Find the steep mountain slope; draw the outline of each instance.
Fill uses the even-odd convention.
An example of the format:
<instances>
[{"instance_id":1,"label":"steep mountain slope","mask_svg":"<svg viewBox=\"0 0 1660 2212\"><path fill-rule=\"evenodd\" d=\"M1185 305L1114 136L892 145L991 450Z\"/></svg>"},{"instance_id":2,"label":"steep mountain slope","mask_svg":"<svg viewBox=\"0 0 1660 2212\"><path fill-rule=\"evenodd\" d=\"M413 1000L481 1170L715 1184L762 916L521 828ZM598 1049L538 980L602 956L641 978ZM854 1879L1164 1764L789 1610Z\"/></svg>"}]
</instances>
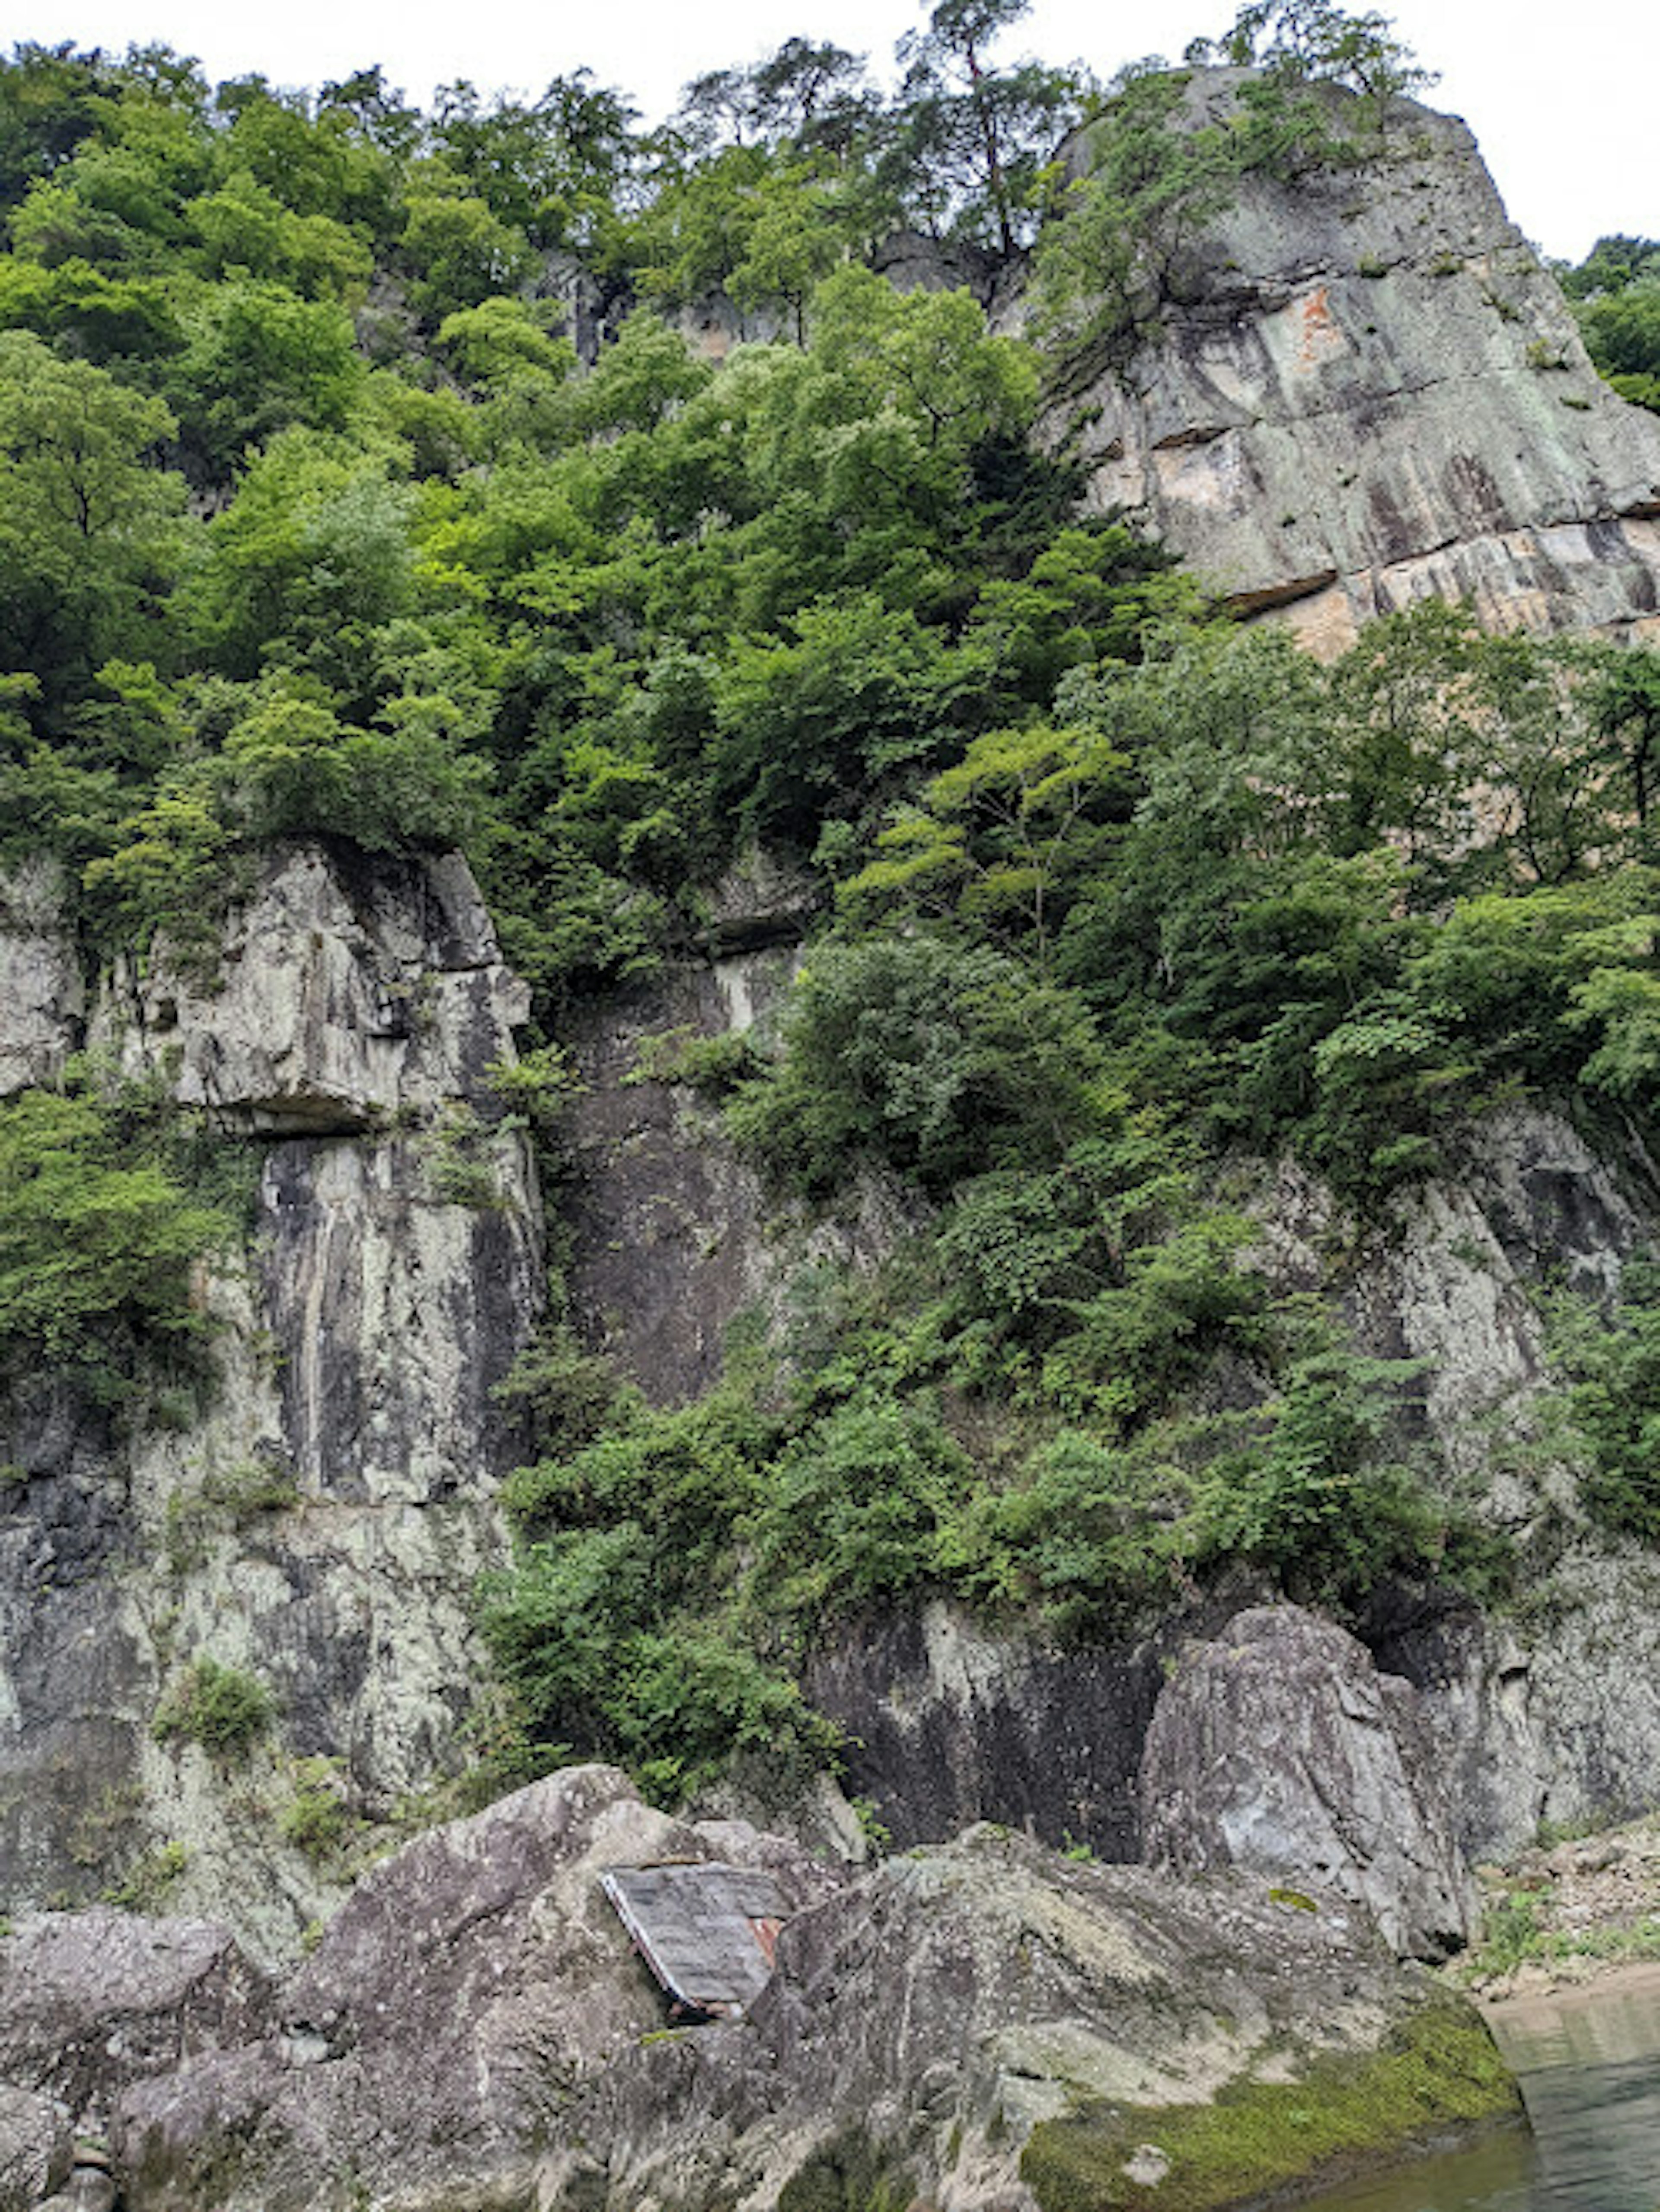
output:
<instances>
[{"instance_id":1,"label":"steep mountain slope","mask_svg":"<svg viewBox=\"0 0 1660 2212\"><path fill-rule=\"evenodd\" d=\"M1564 1419L1572 1340L1646 1347L1639 1260L1660 1237L1660 1184L1645 1143L1660 1037L1648 784L1660 707L1609 658L1487 659L1457 623L1394 631L1406 677L1355 663L1326 691L1272 640L1218 628L1146 550L1054 511L1070 480L1012 437L1037 374L961 300L928 320L843 270L818 350L734 356L723 387L662 331L633 326L593 414L522 300L485 325L520 366L478 407L411 383L394 465L379 426L352 459L307 430L246 465L201 635L228 656L199 693L126 666L63 738L94 819L100 714L165 762L87 869L161 890L137 945L87 970L70 873L31 856L0 896L0 1082L131 1144L166 1130L229 1224L163 1315L175 1364L54 1358L52 1313L0 1408L0 1898L28 1991L0 2016L0 2212L30 2203L79 2121L114 2114L132 2212L202 2203L849 2206L897 2173L961 2212L1089 2202L1097 2154L1129 2172L1106 2102L1168 2103L1326 2040L1376 2043L1424 1993L1388 1952L1438 1956L1468 1932L1468 1856L1650 1800L1660 1773L1660 1565L1647 1473L1608 1474ZM1487 626L1637 637L1660 608L1660 428L1595 385L1555 295L1507 227L1462 125L1402 106L1367 159L1242 178L1172 259L1155 327L1056 371L1043 435L1085 461L1088 502L1158 532L1239 613L1280 611L1317 647L1419 599L1468 600ZM810 1900L757 2026L669 2040L593 1891L599 1865L681 1851L777 1865ZM678 1824L581 1766L364 1870L473 1764L483 1791L589 1752L629 1757L652 1790L792 1829ZM563 1104L539 1151L510 1103L530 997L502 956L496 921L536 966L541 1073ZM482 743L514 792L477 841L503 910L438 838L478 782ZM859 1861L874 1842L924 1850L842 1884L806 1862L802 1838ZM408 2081L423 2069L447 2099L431 2140L404 2140ZM218 1916L227 1929L110 1919L134 1905ZM1190 125L1239 88L1225 72L1187 87ZM1230 1880L1194 1898L1133 1861ZM1151 2014L1126 2043L1092 2007Z\"/></svg>"}]
</instances>

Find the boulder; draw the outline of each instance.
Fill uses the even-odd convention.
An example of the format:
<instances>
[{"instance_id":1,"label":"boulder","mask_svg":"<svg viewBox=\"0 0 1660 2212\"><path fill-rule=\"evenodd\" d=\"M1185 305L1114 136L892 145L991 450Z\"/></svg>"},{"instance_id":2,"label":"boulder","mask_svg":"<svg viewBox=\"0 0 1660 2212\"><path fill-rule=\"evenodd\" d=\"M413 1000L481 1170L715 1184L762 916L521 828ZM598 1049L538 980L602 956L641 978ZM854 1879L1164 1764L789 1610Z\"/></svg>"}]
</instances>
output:
<instances>
[{"instance_id":1,"label":"boulder","mask_svg":"<svg viewBox=\"0 0 1660 2212\"><path fill-rule=\"evenodd\" d=\"M0 2081L9 2091L47 2099L80 2120L100 2112L113 2092L131 2081L167 2074L204 2050L244 2043L264 2027L271 1986L225 1927L209 1921L148 1917L100 1906L79 1913L31 1916L3 1943L3 1974L0 1974Z\"/></svg>"},{"instance_id":2,"label":"boulder","mask_svg":"<svg viewBox=\"0 0 1660 2212\"><path fill-rule=\"evenodd\" d=\"M1284 2088L1307 2065L1365 2060L1383 2039L1413 2031L1427 1990L1344 1914L1289 1911L1254 1881L1219 1877L1195 1887L1147 1871L1067 1859L989 1826L850 1876L829 1873L787 1843L733 1822L684 1824L644 1806L614 1771L586 1767L551 1776L474 1818L423 1836L371 1874L241 2046L208 2045L162 2075L108 2065L100 2083L129 2212L346 2212L350 2206L423 2212L543 2204L606 2212L693 2212L918 2199L946 2212L1034 2212L1022 2160L1047 2130L1052 2161L1128 2129L1122 2159L1179 2160L1183 2110L1259 2074ZM741 2021L676 2027L599 1887L603 1868L663 1859L714 1860L769 1873L791 1913L777 1939L775 1975ZM1489 2110L1509 2096L1473 2016L1458 2029Z\"/></svg>"},{"instance_id":3,"label":"boulder","mask_svg":"<svg viewBox=\"0 0 1660 2212\"><path fill-rule=\"evenodd\" d=\"M1396 1954L1438 1960L1468 1941L1475 1911L1474 1888L1438 1778L1436 1754L1410 1685L1378 1673L1364 1645L1332 1623L1293 1606L1256 1607L1237 1617L1218 1639L1191 1644L1158 1700L1140 1768L1144 1846L1149 1864L1188 1877L1226 1867L1255 1874L1287 1893L1335 1893L1364 1910Z\"/></svg>"},{"instance_id":4,"label":"boulder","mask_svg":"<svg viewBox=\"0 0 1660 2212\"><path fill-rule=\"evenodd\" d=\"M211 2051L161 2082L135 2081L115 2107L115 2143L131 2206L215 2204L219 2212L282 2212L353 2199L356 2177L374 2190L374 2201L436 2207L530 2193L543 2146L562 2137L611 2069L629 2066L665 2024L663 2002L599 1885L602 1868L667 1859L717 1859L769 1872L794 1911L825 1897L837 1879L791 1844L731 1821L692 1827L644 1805L619 1772L588 1766L565 1770L465 1820L423 1835L367 1876L277 1998L274 2033L236 2051ZM211 2200L195 2178L218 2176Z\"/></svg>"}]
</instances>

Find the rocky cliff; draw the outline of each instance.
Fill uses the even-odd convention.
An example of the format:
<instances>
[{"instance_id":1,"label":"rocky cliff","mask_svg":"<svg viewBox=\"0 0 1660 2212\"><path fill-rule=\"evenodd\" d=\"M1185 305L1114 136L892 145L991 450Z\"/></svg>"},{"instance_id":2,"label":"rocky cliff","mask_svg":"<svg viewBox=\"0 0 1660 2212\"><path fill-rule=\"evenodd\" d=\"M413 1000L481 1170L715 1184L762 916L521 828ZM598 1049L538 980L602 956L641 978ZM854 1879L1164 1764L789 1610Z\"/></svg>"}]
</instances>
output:
<instances>
[{"instance_id":1,"label":"rocky cliff","mask_svg":"<svg viewBox=\"0 0 1660 2212\"><path fill-rule=\"evenodd\" d=\"M200 1292L216 1324L205 1399L130 1431L45 1376L15 1394L3 1456L17 1473L0 1496L0 1856L12 1905L85 1899L109 1888L210 1899L258 1940L292 1942L329 1893L304 1855L282 1838L299 1759L327 1761L328 1790L380 1813L453 1767L477 1669L469 1602L474 1577L504 1547L494 1494L506 1438L492 1394L533 1325L541 1298L541 1221L527 1148L487 1083L525 1011L470 876L455 859L371 866L345 852L307 845L273 854L228 925L217 969L207 974L160 949L107 981L89 1024L94 1048L128 1078L160 1086L228 1145L245 1146L251 1199L241 1248L217 1261ZM272 1720L240 1767L152 1729L159 1711L204 1659L263 1686ZM33 1079L77 1037L73 981L52 1002L53 1035L33 990L12 1000L9 1066ZM39 877L10 901L28 975L79 979L71 949L53 934Z\"/></svg>"},{"instance_id":2,"label":"rocky cliff","mask_svg":"<svg viewBox=\"0 0 1660 2212\"><path fill-rule=\"evenodd\" d=\"M108 2125L133 2212L289 2207L848 2208L897 2191L954 2212L1031 2212L1134 2186L1150 2206L1183 2154L1164 2118L1233 2081L1256 2093L1416 2033L1426 1984L1391 1954L1439 1958L1470 1931L1468 1861L1560 1821L1637 1808L1660 1767L1660 1565L1594 1526L1541 1419L1549 1284L1607 1298L1660 1225L1660 1190L1640 1145L1609 1119L1595 1145L1554 1107L1492 1108L1449 1145L1439 1174L1364 1221L1288 1160L1229 1161L1266 1281L1342 1319L1361 1352L1421 1363L1402 1424L1461 1510L1526 1561L1525 1603L1386 1583L1346 1631L1292 1606L1255 1570L1183 1580L1134 1637L1049 1633L1011 1606L978 1617L935 1595L836 1620L803 1660L806 1694L843 1734L842 1798L794 1808L794 1836L653 1811L615 1773L575 1769L415 1842L348 1889L316 1838L356 1821L380 1843L426 1818L489 1708L474 1630L476 1579L508 1553L496 1487L516 1449L498 1392L543 1304L544 1233L531 1149L492 1083L526 1009L465 866L308 840L265 855L207 960L161 943L87 981L51 866L22 867L0 892L0 1090L55 1084L78 1048L244 1168L241 1235L194 1285L214 1333L206 1385L125 1420L46 1372L18 1382L0 1440L0 2212L59 2179L75 2127ZM1596 383L1554 290L1505 221L1461 125L1411 110L1364 169L1250 180L1194 246L1153 336L1057 409L1049 432L1087 460L1092 502L1154 529L1243 612L1281 608L1316 646L1420 597L1468 598L1486 621L1640 632L1660 610L1660 432ZM716 1381L733 1322L776 1318L815 1269L874 1270L929 1205L869 1171L819 1215L778 1200L674 1064L677 1039L733 1036L775 1013L817 915L803 881L760 864L707 901L706 952L565 1018L578 1075L558 1161L577 1331L651 1402L682 1405ZM670 2033L599 1895L600 1868L642 1858L715 1856L773 1873L792 1907L776 1979L748 2022ZM234 1758L181 1716L216 1680L250 1697ZM1444 2076L1474 2083L1466 2118L1503 2101L1462 2020ZM845 1798L906 1856L870 1864ZM813 1860L801 1837L833 1838L844 1864ZM1230 91L1201 78L1194 113ZM932 281L909 246L896 274Z\"/></svg>"},{"instance_id":3,"label":"rocky cliff","mask_svg":"<svg viewBox=\"0 0 1660 2212\"><path fill-rule=\"evenodd\" d=\"M1153 329L1127 358L1077 381L1054 413L1049 434L1086 461L1093 507L1123 513L1161 538L1236 609L1279 609L1316 650L1338 650L1368 618L1429 599L1470 602L1487 626L1647 631L1660 614L1660 421L1618 400L1592 370L1558 289L1505 213L1468 131L1460 120L1399 102L1380 146L1360 166L1315 168L1287 181L1247 174L1231 203L1186 245ZM1231 112L1238 73L1200 71L1189 91L1189 124L1223 119ZM1087 134L1071 150L1076 169L1090 167Z\"/></svg>"}]
</instances>

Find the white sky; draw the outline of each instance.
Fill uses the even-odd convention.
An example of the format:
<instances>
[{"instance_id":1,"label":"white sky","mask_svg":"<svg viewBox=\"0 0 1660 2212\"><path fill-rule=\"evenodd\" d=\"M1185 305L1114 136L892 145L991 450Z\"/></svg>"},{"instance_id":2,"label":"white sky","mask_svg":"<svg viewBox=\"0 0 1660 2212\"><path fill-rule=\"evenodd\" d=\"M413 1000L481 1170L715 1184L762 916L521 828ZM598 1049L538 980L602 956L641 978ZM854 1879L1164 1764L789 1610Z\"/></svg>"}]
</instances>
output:
<instances>
[{"instance_id":1,"label":"white sky","mask_svg":"<svg viewBox=\"0 0 1660 2212\"><path fill-rule=\"evenodd\" d=\"M162 41L199 58L211 79L258 70L281 84L313 84L376 63L418 103L439 83L465 76L486 90L538 91L550 76L587 64L600 81L626 90L653 121L672 106L678 85L701 70L760 58L793 33L836 40L886 70L895 39L925 16L916 0L720 0L714 7L668 0L620 0L585 9L514 4L512 0L294 0L259 8L222 0L27 0L0 29L0 44L22 39L123 47L131 40ZM1472 125L1513 218L1545 252L1578 260L1605 231L1660 236L1660 7L1652 0L1572 0L1565 8L1523 0L1383 0L1400 34L1442 81L1428 98ZM1175 60L1195 33L1217 34L1232 20L1236 0L1149 0L1114 10L1082 0L1038 0L1004 46L1005 58L1029 52L1055 62L1081 59L1104 78L1126 59L1156 52Z\"/></svg>"}]
</instances>

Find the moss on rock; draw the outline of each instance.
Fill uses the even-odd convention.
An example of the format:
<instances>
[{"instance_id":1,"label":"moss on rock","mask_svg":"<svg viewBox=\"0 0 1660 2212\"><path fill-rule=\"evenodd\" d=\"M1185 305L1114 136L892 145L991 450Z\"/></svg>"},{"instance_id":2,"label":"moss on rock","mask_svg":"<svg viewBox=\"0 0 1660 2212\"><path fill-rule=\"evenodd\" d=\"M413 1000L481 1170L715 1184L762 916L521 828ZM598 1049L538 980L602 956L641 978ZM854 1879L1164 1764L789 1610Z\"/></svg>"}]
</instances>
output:
<instances>
[{"instance_id":1,"label":"moss on rock","mask_svg":"<svg viewBox=\"0 0 1660 2212\"><path fill-rule=\"evenodd\" d=\"M1332 2051L1315 2056L1294 2082L1243 2081L1229 2084L1211 2104L1163 2107L1104 2106L1038 2124L1023 2154L1020 2172L1045 2212L1215 2212L1385 2160L1444 2130L1519 2114L1520 2097L1484 2023L1473 2007L1448 1993L1438 1993L1396 2028L1371 2057Z\"/></svg>"}]
</instances>

